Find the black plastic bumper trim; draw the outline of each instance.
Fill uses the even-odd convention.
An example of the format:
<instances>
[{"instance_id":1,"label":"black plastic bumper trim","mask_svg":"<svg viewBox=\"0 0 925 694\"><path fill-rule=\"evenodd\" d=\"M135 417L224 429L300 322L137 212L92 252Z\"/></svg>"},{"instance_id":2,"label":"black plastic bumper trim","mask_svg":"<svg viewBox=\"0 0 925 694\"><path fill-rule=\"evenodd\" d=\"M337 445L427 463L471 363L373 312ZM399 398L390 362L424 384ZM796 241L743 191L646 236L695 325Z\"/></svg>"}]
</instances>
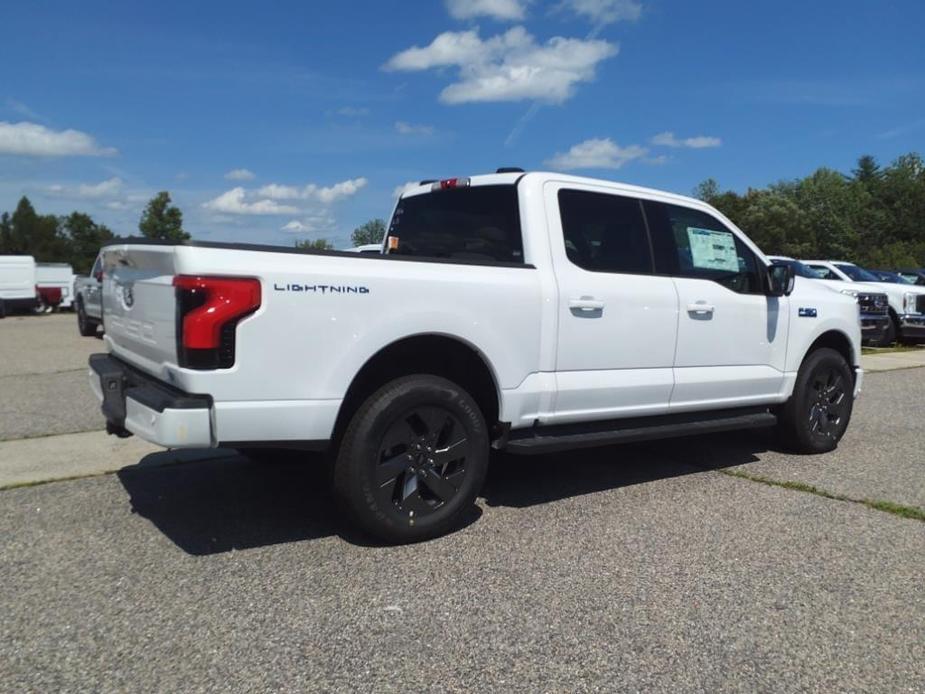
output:
<instances>
[{"instance_id":1,"label":"black plastic bumper trim","mask_svg":"<svg viewBox=\"0 0 925 694\"><path fill-rule=\"evenodd\" d=\"M210 409L212 405L212 397L208 395L195 395L186 393L146 374L109 354L100 353L89 356L89 366L100 378L103 395L102 411L108 423L116 427L123 427L125 419L125 402L129 397L146 407L161 413L168 409Z\"/></svg>"}]
</instances>

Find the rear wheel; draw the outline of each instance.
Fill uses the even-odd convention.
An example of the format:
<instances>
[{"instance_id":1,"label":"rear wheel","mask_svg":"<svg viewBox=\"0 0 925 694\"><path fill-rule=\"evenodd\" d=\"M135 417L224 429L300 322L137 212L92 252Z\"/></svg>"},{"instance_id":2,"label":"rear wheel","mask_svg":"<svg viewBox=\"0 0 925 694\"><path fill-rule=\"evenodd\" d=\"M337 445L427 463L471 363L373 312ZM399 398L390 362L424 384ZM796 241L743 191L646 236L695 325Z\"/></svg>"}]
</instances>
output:
<instances>
[{"instance_id":1,"label":"rear wheel","mask_svg":"<svg viewBox=\"0 0 925 694\"><path fill-rule=\"evenodd\" d=\"M97 322L87 316L82 302L78 302L77 309L77 315L78 329L81 336L95 336L97 329Z\"/></svg>"},{"instance_id":2,"label":"rear wheel","mask_svg":"<svg viewBox=\"0 0 925 694\"><path fill-rule=\"evenodd\" d=\"M799 453L824 453L835 449L846 430L852 414L854 382L852 371L844 357L834 349L822 348L808 355L800 368L792 396L779 412L779 431L785 443Z\"/></svg>"},{"instance_id":3,"label":"rear wheel","mask_svg":"<svg viewBox=\"0 0 925 694\"><path fill-rule=\"evenodd\" d=\"M334 488L346 511L363 530L387 542L404 543L422 540L442 535L458 525L466 511L470 510L484 481L489 458L489 438L483 415L472 397L456 384L437 376L417 375L396 379L370 396L354 415L342 439L334 468Z\"/></svg>"}]
</instances>

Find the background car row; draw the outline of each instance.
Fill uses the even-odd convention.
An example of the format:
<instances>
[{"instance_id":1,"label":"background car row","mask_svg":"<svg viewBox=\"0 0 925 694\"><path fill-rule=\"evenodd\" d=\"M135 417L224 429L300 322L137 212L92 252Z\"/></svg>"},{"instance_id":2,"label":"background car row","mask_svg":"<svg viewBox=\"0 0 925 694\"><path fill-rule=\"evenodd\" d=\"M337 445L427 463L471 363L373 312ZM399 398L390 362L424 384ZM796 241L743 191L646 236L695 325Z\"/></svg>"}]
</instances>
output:
<instances>
[{"instance_id":1,"label":"background car row","mask_svg":"<svg viewBox=\"0 0 925 694\"><path fill-rule=\"evenodd\" d=\"M884 271L870 271L847 261L833 260L806 260L802 261L780 256L770 256L773 262L791 265L797 276L816 281L824 282L834 290L858 298L863 341L865 345L884 347L898 342L913 343L925 340L925 287L911 282L906 278L915 272L922 275L922 285L925 285L925 271L902 271L895 273ZM899 281L888 277L895 274Z\"/></svg>"},{"instance_id":2,"label":"background car row","mask_svg":"<svg viewBox=\"0 0 925 694\"><path fill-rule=\"evenodd\" d=\"M50 312L57 309L72 309L74 301L74 285L76 277L71 266L66 263L37 263L33 256L15 255L0 256L0 318L11 312L23 311Z\"/></svg>"}]
</instances>

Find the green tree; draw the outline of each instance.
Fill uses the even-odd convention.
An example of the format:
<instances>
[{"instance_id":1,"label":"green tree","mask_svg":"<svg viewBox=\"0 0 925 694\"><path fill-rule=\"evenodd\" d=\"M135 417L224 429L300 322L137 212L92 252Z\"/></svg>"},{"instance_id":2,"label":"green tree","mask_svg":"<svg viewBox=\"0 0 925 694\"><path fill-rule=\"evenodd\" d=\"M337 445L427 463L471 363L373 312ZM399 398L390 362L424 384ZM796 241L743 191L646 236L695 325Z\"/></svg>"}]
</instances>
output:
<instances>
[{"instance_id":1,"label":"green tree","mask_svg":"<svg viewBox=\"0 0 925 694\"><path fill-rule=\"evenodd\" d=\"M295 247L299 249L318 250L334 250L334 245L330 243L327 239L317 239L313 240L295 240Z\"/></svg>"},{"instance_id":2,"label":"green tree","mask_svg":"<svg viewBox=\"0 0 925 694\"><path fill-rule=\"evenodd\" d=\"M8 212L3 212L0 216L0 253L12 253L12 237L13 229L11 220Z\"/></svg>"},{"instance_id":3,"label":"green tree","mask_svg":"<svg viewBox=\"0 0 925 694\"><path fill-rule=\"evenodd\" d=\"M718 197L720 193L719 185L715 178L708 178L696 186L693 192L693 196L712 205L712 200Z\"/></svg>"},{"instance_id":4,"label":"green tree","mask_svg":"<svg viewBox=\"0 0 925 694\"><path fill-rule=\"evenodd\" d=\"M386 225L384 220L380 218L375 218L354 229L351 235L351 243L356 246L381 243L386 231Z\"/></svg>"},{"instance_id":5,"label":"green tree","mask_svg":"<svg viewBox=\"0 0 925 694\"><path fill-rule=\"evenodd\" d=\"M852 172L853 178L864 186L869 187L876 183L881 177L882 173L874 157L870 155L862 155L858 160L857 166Z\"/></svg>"},{"instance_id":6,"label":"green tree","mask_svg":"<svg viewBox=\"0 0 925 694\"><path fill-rule=\"evenodd\" d=\"M15 211L10 218L9 243L8 251L15 254L32 254L38 261L57 261L65 257L67 252L67 244L59 229L59 220L53 215L39 215L27 197L23 196L20 200Z\"/></svg>"},{"instance_id":7,"label":"green tree","mask_svg":"<svg viewBox=\"0 0 925 694\"><path fill-rule=\"evenodd\" d=\"M147 238L174 241L187 241L191 236L182 229L182 212L175 206L171 205L171 197L167 191L161 191L149 201L140 219L139 228L143 236Z\"/></svg>"},{"instance_id":8,"label":"green tree","mask_svg":"<svg viewBox=\"0 0 925 694\"><path fill-rule=\"evenodd\" d=\"M104 225L95 223L89 215L75 211L62 220L61 226L67 240L69 248L68 260L78 273L88 273L101 246L106 242L115 238L109 228Z\"/></svg>"}]
</instances>

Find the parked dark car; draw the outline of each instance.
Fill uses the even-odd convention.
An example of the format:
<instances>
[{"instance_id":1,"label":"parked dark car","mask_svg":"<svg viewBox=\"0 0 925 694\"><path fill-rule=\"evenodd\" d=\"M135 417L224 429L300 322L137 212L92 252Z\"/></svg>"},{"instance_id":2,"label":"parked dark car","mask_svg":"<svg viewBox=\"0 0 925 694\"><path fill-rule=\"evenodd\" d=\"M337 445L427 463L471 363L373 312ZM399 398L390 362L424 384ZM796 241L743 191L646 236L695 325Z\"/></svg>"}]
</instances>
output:
<instances>
[{"instance_id":1,"label":"parked dark car","mask_svg":"<svg viewBox=\"0 0 925 694\"><path fill-rule=\"evenodd\" d=\"M920 285L925 285L925 268L918 269L908 269L898 270L897 274L911 284Z\"/></svg>"},{"instance_id":2,"label":"parked dark car","mask_svg":"<svg viewBox=\"0 0 925 694\"><path fill-rule=\"evenodd\" d=\"M905 278L897 272L882 270L868 270L873 274L881 281L896 284L913 284L916 283Z\"/></svg>"}]
</instances>

